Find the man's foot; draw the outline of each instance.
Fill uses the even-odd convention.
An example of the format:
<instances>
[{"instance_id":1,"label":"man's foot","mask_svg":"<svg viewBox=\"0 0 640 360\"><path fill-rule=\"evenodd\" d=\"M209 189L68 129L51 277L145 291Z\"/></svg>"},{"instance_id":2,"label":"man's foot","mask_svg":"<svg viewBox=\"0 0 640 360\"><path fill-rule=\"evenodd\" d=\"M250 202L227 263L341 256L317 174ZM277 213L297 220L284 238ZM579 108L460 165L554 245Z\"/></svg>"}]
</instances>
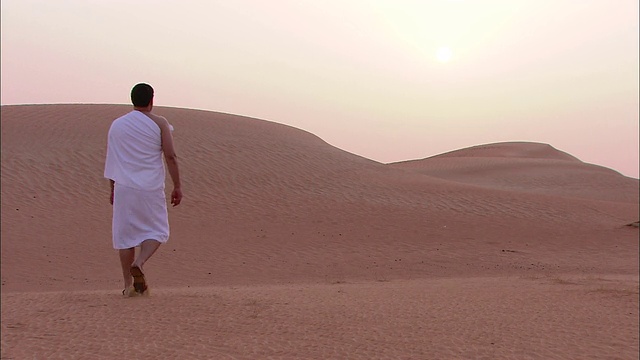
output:
<instances>
[{"instance_id":1,"label":"man's foot","mask_svg":"<svg viewBox=\"0 0 640 360\"><path fill-rule=\"evenodd\" d=\"M133 286L135 290L138 294L142 294L147 290L147 286L144 274L139 266L133 265L130 270L131 274L132 275L134 280L133 282Z\"/></svg>"},{"instance_id":2,"label":"man's foot","mask_svg":"<svg viewBox=\"0 0 640 360\"><path fill-rule=\"evenodd\" d=\"M122 292L123 297L127 298L131 297L135 297L139 295L135 290L133 286L132 286L125 288Z\"/></svg>"}]
</instances>

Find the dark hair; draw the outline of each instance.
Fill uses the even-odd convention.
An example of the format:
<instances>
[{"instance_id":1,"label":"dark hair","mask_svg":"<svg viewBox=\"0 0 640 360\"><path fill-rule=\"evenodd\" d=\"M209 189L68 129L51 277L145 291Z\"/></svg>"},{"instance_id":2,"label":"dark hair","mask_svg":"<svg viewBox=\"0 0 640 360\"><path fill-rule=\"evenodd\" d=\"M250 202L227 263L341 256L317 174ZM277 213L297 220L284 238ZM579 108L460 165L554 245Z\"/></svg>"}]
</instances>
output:
<instances>
[{"instance_id":1,"label":"dark hair","mask_svg":"<svg viewBox=\"0 0 640 360\"><path fill-rule=\"evenodd\" d=\"M147 107L150 103L153 98L154 94L154 90L149 84L143 83L139 83L132 88L131 95L131 101L135 107Z\"/></svg>"}]
</instances>

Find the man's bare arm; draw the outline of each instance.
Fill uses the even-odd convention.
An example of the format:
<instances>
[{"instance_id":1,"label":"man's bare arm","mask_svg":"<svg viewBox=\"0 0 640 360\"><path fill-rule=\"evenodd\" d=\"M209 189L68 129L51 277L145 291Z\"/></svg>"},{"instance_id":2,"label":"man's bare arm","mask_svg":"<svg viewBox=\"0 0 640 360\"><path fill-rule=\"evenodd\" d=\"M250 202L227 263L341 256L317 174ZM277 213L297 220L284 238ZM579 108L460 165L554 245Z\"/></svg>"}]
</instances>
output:
<instances>
[{"instance_id":1,"label":"man's bare arm","mask_svg":"<svg viewBox=\"0 0 640 360\"><path fill-rule=\"evenodd\" d=\"M150 113L146 113L160 128L161 132L162 148L168 170L174 186L174 189L171 196L171 202L175 207L179 204L182 198L181 186L177 155L175 151L172 134L171 131L170 126L166 118Z\"/></svg>"},{"instance_id":2,"label":"man's bare arm","mask_svg":"<svg viewBox=\"0 0 640 360\"><path fill-rule=\"evenodd\" d=\"M114 199L114 191L115 181L111 179L109 179L110 181L110 186L111 190L110 201L111 205L113 205Z\"/></svg>"}]
</instances>

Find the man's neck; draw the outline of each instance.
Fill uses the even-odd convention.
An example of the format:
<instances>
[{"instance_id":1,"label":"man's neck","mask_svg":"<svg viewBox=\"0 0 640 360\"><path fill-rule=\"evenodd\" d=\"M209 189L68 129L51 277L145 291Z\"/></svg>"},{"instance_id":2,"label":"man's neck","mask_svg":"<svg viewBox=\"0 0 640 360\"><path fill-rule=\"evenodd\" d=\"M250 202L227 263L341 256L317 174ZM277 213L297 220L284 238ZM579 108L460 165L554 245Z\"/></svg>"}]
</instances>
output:
<instances>
[{"instance_id":1,"label":"man's neck","mask_svg":"<svg viewBox=\"0 0 640 360\"><path fill-rule=\"evenodd\" d=\"M142 112L146 114L146 113L150 113L151 111L152 110L148 107L134 107L134 110Z\"/></svg>"}]
</instances>

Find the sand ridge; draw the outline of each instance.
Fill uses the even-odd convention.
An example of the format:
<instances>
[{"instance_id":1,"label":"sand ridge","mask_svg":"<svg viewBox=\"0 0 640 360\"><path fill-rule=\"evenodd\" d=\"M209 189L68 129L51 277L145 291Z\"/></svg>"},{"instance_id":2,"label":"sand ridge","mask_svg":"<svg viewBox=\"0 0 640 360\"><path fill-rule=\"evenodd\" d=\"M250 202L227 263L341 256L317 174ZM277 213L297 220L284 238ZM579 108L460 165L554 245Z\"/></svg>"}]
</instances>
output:
<instances>
[{"instance_id":1,"label":"sand ridge","mask_svg":"<svg viewBox=\"0 0 640 360\"><path fill-rule=\"evenodd\" d=\"M154 295L140 308L141 301L121 302L118 257L111 247L108 182L102 178L107 130L112 120L131 109L123 105L34 105L1 107L2 213L2 357L64 357L66 348L75 359L101 348L107 358L114 352L95 342L67 347L64 341L85 331L115 343L116 333L91 324L107 321L111 330L121 326L114 320L92 318L95 309L104 317L135 309L152 316L157 308L172 309L152 324L158 329L185 330L178 341L163 337L155 343L159 350L189 358L212 354L230 358L384 358L471 358L595 358L608 354L620 358L637 358L637 315L620 312L637 304L638 229L624 225L638 221L639 182L611 170L585 163L546 144L526 143L489 144L412 162L383 164L340 150L308 132L268 121L214 112L159 107L155 111L172 122L183 179L185 202L170 212L172 237L146 267ZM282 292L296 301L274 307L264 322L246 322L263 302L283 304ZM511 337L512 343L498 351L473 339L489 339L486 334ZM610 286L618 297L595 298L584 295ZM436 320L420 338L413 317L427 323L432 315ZM339 299L329 289L336 286L359 296ZM145 325L135 316L128 321L132 337ZM549 305L554 301L563 304L564 323L551 319L562 314ZM35 309L49 311L67 322L34 313ZM233 335L228 344L203 341ZM488 325L483 310L502 320ZM523 312L511 318L500 311L513 311L520 306ZM461 310L469 319L457 316L451 325L445 322ZM468 329L459 338L446 339L462 328ZM148 358L158 358L156 350L145 348ZM359 318L345 316L345 309L359 313ZM197 319L211 323L188 328ZM389 324L372 333L378 321ZM423 313L426 304L438 311ZM134 342L124 348L136 352ZM62 338L53 328L62 326ZM529 331L540 337L525 338ZM360 296L372 305L360 304ZM310 321L318 326L308 331ZM527 321L542 317L541 323ZM255 306L241 305L255 300Z\"/></svg>"}]
</instances>

